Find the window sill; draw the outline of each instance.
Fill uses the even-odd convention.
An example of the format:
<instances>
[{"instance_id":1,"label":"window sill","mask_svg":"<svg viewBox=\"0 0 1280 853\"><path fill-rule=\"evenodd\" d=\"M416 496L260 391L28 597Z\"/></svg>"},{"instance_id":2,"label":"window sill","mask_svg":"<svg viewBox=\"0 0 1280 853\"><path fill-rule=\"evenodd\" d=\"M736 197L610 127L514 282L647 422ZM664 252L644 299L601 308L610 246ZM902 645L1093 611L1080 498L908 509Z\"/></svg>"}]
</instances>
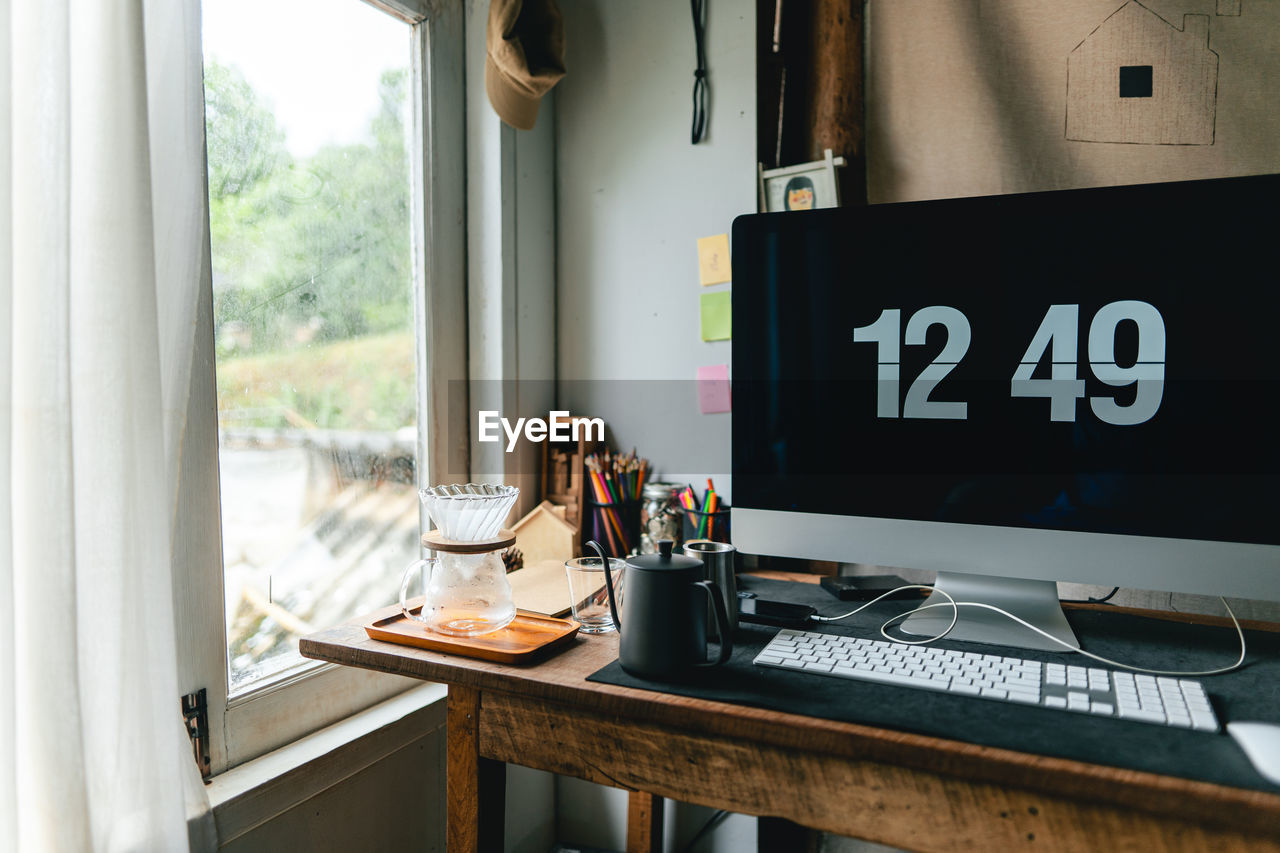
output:
<instances>
[{"instance_id":1,"label":"window sill","mask_svg":"<svg viewBox=\"0 0 1280 853\"><path fill-rule=\"evenodd\" d=\"M352 776L429 733L444 727L446 686L429 683L411 689L276 750L216 776L206 788L218 832L219 845L224 845L310 798Z\"/></svg>"}]
</instances>

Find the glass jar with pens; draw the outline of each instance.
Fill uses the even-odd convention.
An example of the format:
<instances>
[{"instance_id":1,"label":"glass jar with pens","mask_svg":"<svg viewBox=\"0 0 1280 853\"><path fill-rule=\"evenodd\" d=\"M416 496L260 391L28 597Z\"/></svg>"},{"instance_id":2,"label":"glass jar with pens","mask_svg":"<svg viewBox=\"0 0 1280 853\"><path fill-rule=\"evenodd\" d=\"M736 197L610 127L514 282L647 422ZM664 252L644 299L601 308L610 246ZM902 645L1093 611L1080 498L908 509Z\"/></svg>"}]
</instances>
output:
<instances>
[{"instance_id":1,"label":"glass jar with pens","mask_svg":"<svg viewBox=\"0 0 1280 853\"><path fill-rule=\"evenodd\" d=\"M683 541L688 542L694 540L706 540L725 543L731 543L730 518L730 506L721 502L714 488L712 480L708 477L706 490L701 501L690 484L680 493L679 500L683 516Z\"/></svg>"},{"instance_id":2,"label":"glass jar with pens","mask_svg":"<svg viewBox=\"0 0 1280 853\"><path fill-rule=\"evenodd\" d=\"M601 544L610 556L626 556L638 549L640 497L649 468L647 460L638 458L634 449L630 454L614 454L607 449L588 455L584 462L591 487L586 502L588 513L587 531L595 541Z\"/></svg>"}]
</instances>

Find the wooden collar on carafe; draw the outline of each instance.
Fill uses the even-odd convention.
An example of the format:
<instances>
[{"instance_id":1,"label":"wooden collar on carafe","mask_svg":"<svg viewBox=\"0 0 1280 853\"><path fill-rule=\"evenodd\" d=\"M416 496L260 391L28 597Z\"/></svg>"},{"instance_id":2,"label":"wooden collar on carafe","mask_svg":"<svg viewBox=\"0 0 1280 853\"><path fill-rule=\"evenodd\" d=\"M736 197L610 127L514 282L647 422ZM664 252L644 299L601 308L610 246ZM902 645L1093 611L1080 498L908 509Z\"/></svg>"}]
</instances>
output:
<instances>
[{"instance_id":1,"label":"wooden collar on carafe","mask_svg":"<svg viewBox=\"0 0 1280 853\"><path fill-rule=\"evenodd\" d=\"M423 547L436 551L469 554L476 554L502 550L511 546L516 542L516 536L513 530L507 529L501 529L496 538L474 541L462 541L447 539L440 535L438 530L429 531L421 537Z\"/></svg>"}]
</instances>

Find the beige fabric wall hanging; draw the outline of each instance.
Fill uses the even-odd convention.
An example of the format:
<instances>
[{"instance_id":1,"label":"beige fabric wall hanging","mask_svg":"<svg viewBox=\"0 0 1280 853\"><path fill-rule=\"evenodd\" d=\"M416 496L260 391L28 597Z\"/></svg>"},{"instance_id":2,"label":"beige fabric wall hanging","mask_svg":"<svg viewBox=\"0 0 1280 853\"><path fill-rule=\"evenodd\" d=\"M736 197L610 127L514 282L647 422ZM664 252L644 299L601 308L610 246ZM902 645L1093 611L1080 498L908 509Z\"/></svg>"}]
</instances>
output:
<instances>
[{"instance_id":1,"label":"beige fabric wall hanging","mask_svg":"<svg viewBox=\"0 0 1280 853\"><path fill-rule=\"evenodd\" d=\"M1280 2L1255 0L869 0L867 101L869 197L873 202L987 194L1280 172Z\"/></svg>"}]
</instances>

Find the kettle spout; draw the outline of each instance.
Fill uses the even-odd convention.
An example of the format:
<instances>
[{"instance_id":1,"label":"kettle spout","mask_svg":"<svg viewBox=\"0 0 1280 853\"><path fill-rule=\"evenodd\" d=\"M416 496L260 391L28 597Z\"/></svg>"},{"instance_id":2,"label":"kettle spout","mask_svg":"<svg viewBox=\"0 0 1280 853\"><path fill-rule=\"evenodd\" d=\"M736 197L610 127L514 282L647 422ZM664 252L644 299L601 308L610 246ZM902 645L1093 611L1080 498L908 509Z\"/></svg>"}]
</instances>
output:
<instances>
[{"instance_id":1,"label":"kettle spout","mask_svg":"<svg viewBox=\"0 0 1280 853\"><path fill-rule=\"evenodd\" d=\"M609 559L598 542L591 540L584 544L596 552L601 561L601 565L603 569L611 616L616 629L621 633L621 626L616 604L616 599Z\"/></svg>"}]
</instances>

